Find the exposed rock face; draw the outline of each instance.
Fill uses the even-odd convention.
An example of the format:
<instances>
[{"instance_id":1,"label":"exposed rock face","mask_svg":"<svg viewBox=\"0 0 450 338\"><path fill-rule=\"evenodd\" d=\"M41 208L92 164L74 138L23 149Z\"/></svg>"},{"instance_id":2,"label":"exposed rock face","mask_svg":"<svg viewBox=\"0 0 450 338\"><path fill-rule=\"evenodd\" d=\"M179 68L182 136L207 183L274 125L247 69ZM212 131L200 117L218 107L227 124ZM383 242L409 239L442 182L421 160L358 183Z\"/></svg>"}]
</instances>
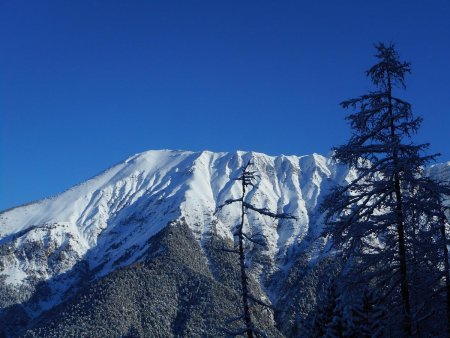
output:
<instances>
[{"instance_id":1,"label":"exposed rock face","mask_svg":"<svg viewBox=\"0 0 450 338\"><path fill-rule=\"evenodd\" d=\"M257 310L254 315L259 325L271 336L302 336L316 303L313 294L325 286L336 269L335 264L322 254L325 243L320 237L322 217L317 208L322 196L335 184L343 184L351 178L352 173L319 155L271 157L263 154L248 152L227 153L163 151L150 151L132 157L90 180L55 197L6 211L0 214L0 325L13 336L20 335L44 337L116 337L225 336L225 329L238 328L240 322L226 323L240 313L238 258L220 248L233 246L233 228L239 222L239 205L226 206L220 214L214 214L216 207L227 199L239 197L239 185L233 180L239 173L239 168L251 158L261 177L257 187L249 196L250 203L275 212L286 212L296 216L297 220L275 220L248 213L248 231L263 233L266 239L264 245L251 248L248 257L253 292L272 305L275 312ZM450 164L430 168L431 175L444 175Z\"/></svg>"}]
</instances>

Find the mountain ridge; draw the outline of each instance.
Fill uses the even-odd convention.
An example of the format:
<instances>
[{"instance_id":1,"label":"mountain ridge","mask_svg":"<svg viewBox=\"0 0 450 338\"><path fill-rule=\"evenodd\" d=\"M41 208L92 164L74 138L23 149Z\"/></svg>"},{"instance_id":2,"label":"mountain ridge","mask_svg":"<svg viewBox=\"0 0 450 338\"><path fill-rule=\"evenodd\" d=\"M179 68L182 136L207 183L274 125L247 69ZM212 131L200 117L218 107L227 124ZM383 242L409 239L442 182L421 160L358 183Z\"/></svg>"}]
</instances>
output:
<instances>
[{"instance_id":1,"label":"mountain ridge","mask_svg":"<svg viewBox=\"0 0 450 338\"><path fill-rule=\"evenodd\" d=\"M305 269L320 260L325 242L320 239L323 217L317 209L324 194L336 184L346 184L355 173L319 154L300 156L269 156L261 153L240 151L218 153L207 151L194 152L186 151L160 150L138 153L87 180L53 197L0 212L0 288L5 288L7 296L0 303L0 309L22 304L29 319L37 318L43 313L66 301L76 293L86 275L91 283L98 281L114 272L155 255L150 244L152 238L173 222L185 224L202 249L209 262L214 255L206 248L212 236L225 243L233 243L233 226L238 222L240 210L237 205L227 206L219 213L215 213L217 206L230 198L239 198L240 186L235 180L242 165L251 159L260 176L257 187L248 193L248 201L259 207L296 216L296 220L275 220L248 213L247 232L262 232L266 239L262 248L253 248L249 253L252 274L263 293L273 302L277 302L284 284L299 258ZM430 175L449 175L450 162L429 167ZM209 268L212 272L218 267L211 263Z\"/></svg>"}]
</instances>

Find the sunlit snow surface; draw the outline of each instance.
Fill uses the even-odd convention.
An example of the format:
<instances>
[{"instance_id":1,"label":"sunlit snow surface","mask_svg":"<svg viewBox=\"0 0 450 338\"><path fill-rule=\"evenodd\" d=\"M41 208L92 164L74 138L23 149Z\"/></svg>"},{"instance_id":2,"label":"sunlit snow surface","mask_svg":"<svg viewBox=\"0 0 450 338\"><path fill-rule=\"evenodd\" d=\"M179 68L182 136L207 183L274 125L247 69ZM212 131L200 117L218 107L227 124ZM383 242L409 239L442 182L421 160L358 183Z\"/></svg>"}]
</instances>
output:
<instances>
[{"instance_id":1,"label":"sunlit snow surface","mask_svg":"<svg viewBox=\"0 0 450 338\"><path fill-rule=\"evenodd\" d=\"M249 192L247 201L260 208L267 208L274 212L292 214L297 220L276 220L249 212L248 218L254 232L263 233L267 239L266 253L275 263L275 268L281 268L289 249L316 238L320 232L322 219L317 210L318 203L331 186L344 183L350 179L346 169L332 163L329 159L316 154L305 156L268 156L260 153L239 151L234 153L195 152L162 150L145 152L134 156L93 178L57 196L6 211L0 214L0 243L4 249L0 257L0 275L6 276L6 283L16 286L26 282L25 278L31 276L40 280L53 278L69 270L83 258L87 260L91 269L101 276L112 270L136 261L148 248L148 240L169 222L184 218L200 242L213 232L223 237L232 238L232 229L239 221L240 206L236 204L224 207L221 212L214 214L216 207L227 199L240 197L239 181L232 180L239 176L239 170L246 161L252 160L260 176L256 188ZM449 170L447 165L439 170Z\"/></svg>"}]
</instances>

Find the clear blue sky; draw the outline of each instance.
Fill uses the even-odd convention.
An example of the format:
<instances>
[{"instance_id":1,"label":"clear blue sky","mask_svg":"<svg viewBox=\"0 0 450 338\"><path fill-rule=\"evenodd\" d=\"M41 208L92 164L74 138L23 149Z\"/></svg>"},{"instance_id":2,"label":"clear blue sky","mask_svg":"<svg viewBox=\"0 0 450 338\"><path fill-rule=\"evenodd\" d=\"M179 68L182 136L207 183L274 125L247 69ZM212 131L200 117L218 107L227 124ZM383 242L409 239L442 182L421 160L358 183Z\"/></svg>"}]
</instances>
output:
<instances>
[{"instance_id":1,"label":"clear blue sky","mask_svg":"<svg viewBox=\"0 0 450 338\"><path fill-rule=\"evenodd\" d=\"M350 135L344 117L346 113L338 105L342 100L361 94L371 88L363 73L374 61L373 42L394 40L402 57L412 62L414 72L408 79L408 91L397 95L410 100L416 113L424 117L424 124L416 141L430 141L433 151L442 153L441 161L450 161L450 1L446 0L244 1L123 1L44 1L0 0L0 210L58 193L135 153L151 149L175 149L225 151L252 150L273 154L292 154L327 153L332 146L344 143Z\"/></svg>"}]
</instances>

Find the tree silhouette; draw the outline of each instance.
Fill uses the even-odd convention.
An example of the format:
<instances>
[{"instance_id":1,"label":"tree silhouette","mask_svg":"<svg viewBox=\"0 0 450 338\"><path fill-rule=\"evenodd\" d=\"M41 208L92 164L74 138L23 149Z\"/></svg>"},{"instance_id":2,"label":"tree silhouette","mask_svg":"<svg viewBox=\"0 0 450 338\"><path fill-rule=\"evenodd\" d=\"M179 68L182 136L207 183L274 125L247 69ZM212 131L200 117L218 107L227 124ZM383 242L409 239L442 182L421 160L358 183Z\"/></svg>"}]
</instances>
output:
<instances>
[{"instance_id":1,"label":"tree silhouette","mask_svg":"<svg viewBox=\"0 0 450 338\"><path fill-rule=\"evenodd\" d=\"M263 245L262 239L264 238L264 234L247 234L244 230L247 210L276 219L295 219L295 217L285 213L274 213L266 208L259 208L246 201L246 197L249 189L257 189L256 182L259 177L256 170L250 169L255 165L250 160L240 169L241 173L239 177L235 179L241 183L241 196L236 199L229 199L217 207L216 213L226 206L236 203L241 203L240 221L233 235L237 238L237 248L225 251L237 253L239 258L240 272L240 279L242 291L241 293L243 309L242 315L231 321L243 320L244 327L234 332L228 331L233 335L240 335L245 334L248 338L252 338L258 335L265 336L265 334L255 326L252 318L250 306L251 303L271 310L271 306L253 296L249 287L249 276L247 272L246 261L246 243L251 242L258 245Z\"/></svg>"},{"instance_id":2,"label":"tree silhouette","mask_svg":"<svg viewBox=\"0 0 450 338\"><path fill-rule=\"evenodd\" d=\"M441 194L448 194L448 189L424 175L424 167L435 159L437 155L425 155L428 144L413 144L412 137L419 129L422 119L413 115L410 104L394 95L394 88L405 88L405 77L411 70L410 63L401 61L393 44L387 45L379 42L376 46L378 62L367 71L367 75L375 86L376 90L341 103L344 108L351 108L355 112L347 116L352 130L352 135L348 143L334 149L333 159L354 168L357 177L347 185L334 188L321 205L326 213L326 227L324 233L332 238L334 246L343 251L347 263L351 265L348 282L354 284L359 282L360 286L371 282L395 303L400 305L396 315L401 316L403 336L413 335L413 317L417 317L418 308L412 309L411 287L414 287L414 270L420 266L422 276L425 271L430 277L422 285L426 291L421 290L420 299L422 303L426 300L425 294L432 295L437 284L431 280L440 273L437 266L442 266L443 259L448 259L448 252L442 253L442 240L446 233L442 229L443 216L440 200ZM420 252L422 256L414 255L415 251ZM433 193L439 187L440 194Z\"/></svg>"}]
</instances>

